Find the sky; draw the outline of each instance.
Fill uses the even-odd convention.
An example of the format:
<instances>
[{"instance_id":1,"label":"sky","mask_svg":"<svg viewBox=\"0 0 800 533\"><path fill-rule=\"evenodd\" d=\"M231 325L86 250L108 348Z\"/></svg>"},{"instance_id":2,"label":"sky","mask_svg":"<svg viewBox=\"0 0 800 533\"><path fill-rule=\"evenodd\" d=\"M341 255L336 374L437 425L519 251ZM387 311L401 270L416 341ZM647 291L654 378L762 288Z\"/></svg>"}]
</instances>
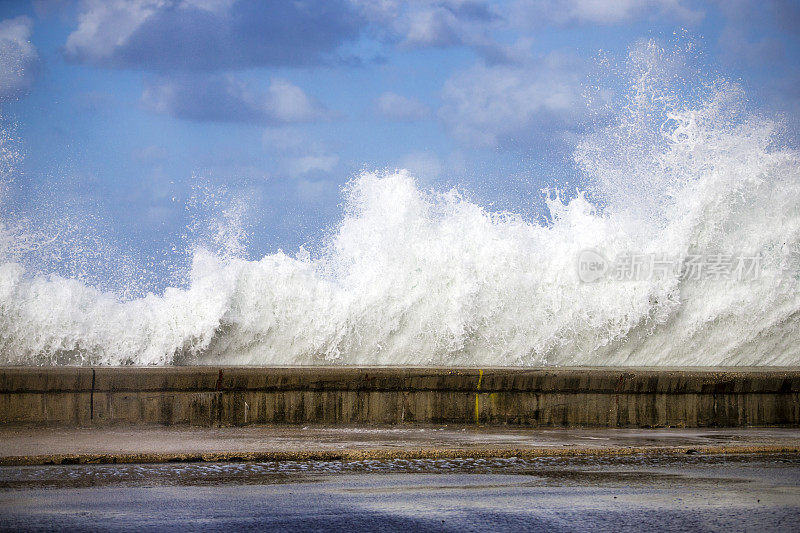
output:
<instances>
[{"instance_id":1,"label":"sky","mask_svg":"<svg viewBox=\"0 0 800 533\"><path fill-rule=\"evenodd\" d=\"M23 156L8 178L14 180L1 207L6 213L45 225L67 220L61 239L83 243L46 266L67 275L101 276L103 269L86 265L88 255L130 256L162 286L173 254L219 212L244 218L250 259L281 249L294 253L301 245L313 248L342 216L342 186L362 171L408 168L424 188L458 188L489 209L509 209L533 218L542 216L542 188L555 184L568 188L576 173L569 157L580 135L597 122L585 99L601 57L621 57L641 39L697 44L696 62L745 86L755 110L781 117L791 132L800 125L800 1L788 0L698 2L689 0L415 0L82 0L0 1L0 120Z\"/></svg>"}]
</instances>

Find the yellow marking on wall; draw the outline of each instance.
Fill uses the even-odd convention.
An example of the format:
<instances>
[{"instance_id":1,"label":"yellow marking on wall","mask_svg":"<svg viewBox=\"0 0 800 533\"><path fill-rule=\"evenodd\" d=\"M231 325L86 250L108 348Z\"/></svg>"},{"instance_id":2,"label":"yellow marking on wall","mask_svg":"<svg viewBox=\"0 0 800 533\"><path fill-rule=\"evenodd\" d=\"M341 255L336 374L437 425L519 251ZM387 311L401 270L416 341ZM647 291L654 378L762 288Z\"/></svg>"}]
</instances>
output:
<instances>
[{"instance_id":1,"label":"yellow marking on wall","mask_svg":"<svg viewBox=\"0 0 800 533\"><path fill-rule=\"evenodd\" d=\"M475 423L478 424L479 422L479 393L482 381L483 374L483 370L479 368L479 377L476 391L475 400Z\"/></svg>"}]
</instances>

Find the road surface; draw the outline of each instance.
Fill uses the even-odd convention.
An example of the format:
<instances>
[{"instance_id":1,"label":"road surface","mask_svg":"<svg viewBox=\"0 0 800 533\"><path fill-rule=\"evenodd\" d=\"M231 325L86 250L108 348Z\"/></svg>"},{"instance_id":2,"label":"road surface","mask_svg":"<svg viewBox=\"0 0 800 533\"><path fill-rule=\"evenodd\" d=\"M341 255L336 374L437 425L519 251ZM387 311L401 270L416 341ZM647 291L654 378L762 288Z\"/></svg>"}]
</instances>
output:
<instances>
[{"instance_id":1,"label":"road surface","mask_svg":"<svg viewBox=\"0 0 800 533\"><path fill-rule=\"evenodd\" d=\"M18 466L0 467L0 531L41 531L59 529L94 531L155 531L183 529L202 531L449 531L461 533L473 531L792 531L800 524L800 457L796 454L718 455L668 454L648 455L555 457L486 459L418 459L145 464Z\"/></svg>"}]
</instances>

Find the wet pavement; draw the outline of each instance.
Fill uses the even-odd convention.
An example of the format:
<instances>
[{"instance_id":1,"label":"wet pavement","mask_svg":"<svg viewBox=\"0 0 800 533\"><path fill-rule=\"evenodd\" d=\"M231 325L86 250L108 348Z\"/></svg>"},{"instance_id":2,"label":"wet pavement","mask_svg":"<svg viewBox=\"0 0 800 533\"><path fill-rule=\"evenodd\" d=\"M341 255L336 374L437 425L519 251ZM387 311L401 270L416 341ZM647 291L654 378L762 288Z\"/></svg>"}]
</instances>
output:
<instances>
[{"instance_id":1,"label":"wet pavement","mask_svg":"<svg viewBox=\"0 0 800 533\"><path fill-rule=\"evenodd\" d=\"M619 454L644 453L746 453L751 452L800 453L800 430L781 428L685 429L541 429L482 426L339 426L257 426L222 428L153 427L83 428L0 427L0 465L90 462L143 462L296 459L369 459L469 457L533 457L547 455Z\"/></svg>"},{"instance_id":2,"label":"wet pavement","mask_svg":"<svg viewBox=\"0 0 800 533\"><path fill-rule=\"evenodd\" d=\"M796 454L712 455L685 454L512 458L417 459L98 465L0 466L0 531L39 531L57 529L104 531L160 531L166 529L217 531L247 530L272 531L367 530L390 531L654 531L790 531L796 529L800 515L800 457Z\"/></svg>"}]
</instances>

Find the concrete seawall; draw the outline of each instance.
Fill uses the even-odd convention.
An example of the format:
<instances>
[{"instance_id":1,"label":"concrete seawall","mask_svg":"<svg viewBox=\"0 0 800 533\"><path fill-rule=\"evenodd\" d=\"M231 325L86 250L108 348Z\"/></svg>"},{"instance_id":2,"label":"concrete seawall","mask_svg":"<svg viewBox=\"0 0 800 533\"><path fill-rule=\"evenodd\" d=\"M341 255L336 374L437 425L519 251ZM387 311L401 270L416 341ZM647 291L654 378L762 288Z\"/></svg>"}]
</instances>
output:
<instances>
[{"instance_id":1,"label":"concrete seawall","mask_svg":"<svg viewBox=\"0 0 800 533\"><path fill-rule=\"evenodd\" d=\"M82 426L133 425L159 424L166 425L227 426L280 423L371 424L424 423L508 424L538 427L697 427L800 426L800 368L706 368L684 369L629 368L508 368L290 367L96 367L9 367L0 369L0 424Z\"/></svg>"}]
</instances>

